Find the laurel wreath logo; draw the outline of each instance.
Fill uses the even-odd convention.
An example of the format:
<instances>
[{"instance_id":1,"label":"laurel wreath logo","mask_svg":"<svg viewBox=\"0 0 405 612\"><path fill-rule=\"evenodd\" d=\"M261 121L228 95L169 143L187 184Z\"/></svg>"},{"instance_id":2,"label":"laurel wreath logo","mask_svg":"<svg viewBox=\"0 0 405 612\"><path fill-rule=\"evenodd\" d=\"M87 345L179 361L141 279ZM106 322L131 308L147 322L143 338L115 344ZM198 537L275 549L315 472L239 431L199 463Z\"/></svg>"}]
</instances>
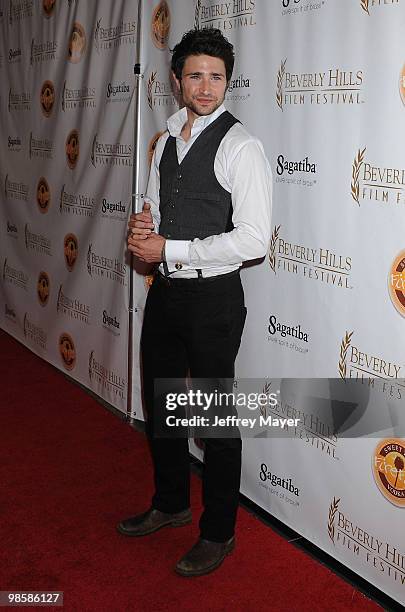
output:
<instances>
[{"instance_id":1,"label":"laurel wreath logo","mask_svg":"<svg viewBox=\"0 0 405 612\"><path fill-rule=\"evenodd\" d=\"M349 333L347 330L345 336L341 343L340 351L339 368L339 373L341 378L345 381L347 368L346 362L346 358L348 349L351 343L351 339L353 334L353 331Z\"/></svg>"},{"instance_id":2,"label":"laurel wreath logo","mask_svg":"<svg viewBox=\"0 0 405 612\"><path fill-rule=\"evenodd\" d=\"M275 251L278 237L281 225L275 227L273 231L270 243L269 256L269 263L272 270L276 273L276 268L275 270L276 262L276 258Z\"/></svg>"},{"instance_id":3,"label":"laurel wreath logo","mask_svg":"<svg viewBox=\"0 0 405 612\"><path fill-rule=\"evenodd\" d=\"M359 196L359 180L360 170L363 163L366 147L362 150L359 149L357 155L354 160L352 168L351 194L353 198L357 203L360 207Z\"/></svg>"},{"instance_id":4,"label":"laurel wreath logo","mask_svg":"<svg viewBox=\"0 0 405 612\"><path fill-rule=\"evenodd\" d=\"M328 534L334 545L335 543L334 539L335 537L335 524L334 524L336 512L337 512L339 503L340 503L340 499L341 498L337 499L334 497L333 501L331 503L329 508L328 519Z\"/></svg>"},{"instance_id":5,"label":"laurel wreath logo","mask_svg":"<svg viewBox=\"0 0 405 612\"><path fill-rule=\"evenodd\" d=\"M152 93L153 85L156 80L157 72L155 71L156 72L152 72L150 77L148 81L147 90L147 94L148 104L152 111L153 109L153 97Z\"/></svg>"},{"instance_id":6,"label":"laurel wreath logo","mask_svg":"<svg viewBox=\"0 0 405 612\"><path fill-rule=\"evenodd\" d=\"M262 393L267 395L269 393L271 386L271 382L267 382L269 383L266 383L262 391ZM262 417L266 418L267 414L266 413L266 407L264 406L260 406L260 412Z\"/></svg>"},{"instance_id":7,"label":"laurel wreath logo","mask_svg":"<svg viewBox=\"0 0 405 612\"><path fill-rule=\"evenodd\" d=\"M200 16L201 0L197 0L196 4L195 13L195 29L200 29Z\"/></svg>"},{"instance_id":8,"label":"laurel wreath logo","mask_svg":"<svg viewBox=\"0 0 405 612\"><path fill-rule=\"evenodd\" d=\"M276 98L277 104L283 112L283 78L285 71L286 64L287 58L282 62L277 74L277 89Z\"/></svg>"},{"instance_id":9,"label":"laurel wreath logo","mask_svg":"<svg viewBox=\"0 0 405 612\"><path fill-rule=\"evenodd\" d=\"M363 10L370 16L369 9L369 0L360 0L360 3Z\"/></svg>"}]
</instances>

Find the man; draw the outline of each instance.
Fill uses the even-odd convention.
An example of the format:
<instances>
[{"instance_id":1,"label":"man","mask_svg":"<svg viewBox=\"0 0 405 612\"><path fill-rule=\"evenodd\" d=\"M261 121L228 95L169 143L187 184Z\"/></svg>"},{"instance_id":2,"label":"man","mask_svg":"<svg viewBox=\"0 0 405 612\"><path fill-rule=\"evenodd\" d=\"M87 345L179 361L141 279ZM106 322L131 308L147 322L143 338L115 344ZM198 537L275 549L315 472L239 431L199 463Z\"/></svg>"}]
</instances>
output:
<instances>
[{"instance_id":1,"label":"man","mask_svg":"<svg viewBox=\"0 0 405 612\"><path fill-rule=\"evenodd\" d=\"M189 491L189 465L188 442L187 438L168 439L153 435L157 419L168 416L154 399L154 379L184 379L189 372L192 379L232 379L246 314L239 270L243 261L260 258L266 255L270 233L271 172L260 142L249 135L245 128L222 106L234 64L233 47L217 29L188 31L173 51L172 64L173 77L185 106L167 120L168 130L159 140L155 149L143 212L131 216L128 248L142 261L160 265L147 298L141 342L144 390L147 413L147 428L154 466L155 491L150 511L121 522L118 527L120 533L130 536L146 535L166 526L180 526L191 522ZM216 569L233 549L241 466L241 437L219 438L205 438L203 489L204 511L200 520L200 538L193 548L176 564L176 572L184 576L198 576Z\"/></svg>"}]
</instances>

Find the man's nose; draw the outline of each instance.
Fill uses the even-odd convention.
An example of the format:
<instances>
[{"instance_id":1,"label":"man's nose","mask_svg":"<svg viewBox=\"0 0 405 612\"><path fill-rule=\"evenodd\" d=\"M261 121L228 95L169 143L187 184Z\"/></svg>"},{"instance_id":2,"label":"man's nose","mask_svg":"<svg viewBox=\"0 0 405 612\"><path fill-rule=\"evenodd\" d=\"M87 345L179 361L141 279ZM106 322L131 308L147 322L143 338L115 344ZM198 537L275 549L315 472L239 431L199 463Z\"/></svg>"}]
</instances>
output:
<instances>
[{"instance_id":1,"label":"man's nose","mask_svg":"<svg viewBox=\"0 0 405 612\"><path fill-rule=\"evenodd\" d=\"M202 93L209 93L210 91L210 81L209 77L203 77L201 83L201 89Z\"/></svg>"}]
</instances>

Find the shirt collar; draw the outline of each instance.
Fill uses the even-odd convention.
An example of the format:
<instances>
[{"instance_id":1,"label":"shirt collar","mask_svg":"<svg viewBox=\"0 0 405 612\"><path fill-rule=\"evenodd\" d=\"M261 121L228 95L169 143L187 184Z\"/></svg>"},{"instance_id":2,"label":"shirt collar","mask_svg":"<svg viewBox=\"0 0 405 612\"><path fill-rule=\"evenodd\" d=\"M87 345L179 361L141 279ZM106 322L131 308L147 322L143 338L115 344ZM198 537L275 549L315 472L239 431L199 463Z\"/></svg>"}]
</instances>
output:
<instances>
[{"instance_id":1,"label":"shirt collar","mask_svg":"<svg viewBox=\"0 0 405 612\"><path fill-rule=\"evenodd\" d=\"M170 135L174 137L178 137L181 135L181 131L187 119L187 110L185 106L168 118L167 123L168 130ZM210 115L197 117L193 123L192 132L192 136L202 131L214 121L226 110L223 104Z\"/></svg>"}]
</instances>

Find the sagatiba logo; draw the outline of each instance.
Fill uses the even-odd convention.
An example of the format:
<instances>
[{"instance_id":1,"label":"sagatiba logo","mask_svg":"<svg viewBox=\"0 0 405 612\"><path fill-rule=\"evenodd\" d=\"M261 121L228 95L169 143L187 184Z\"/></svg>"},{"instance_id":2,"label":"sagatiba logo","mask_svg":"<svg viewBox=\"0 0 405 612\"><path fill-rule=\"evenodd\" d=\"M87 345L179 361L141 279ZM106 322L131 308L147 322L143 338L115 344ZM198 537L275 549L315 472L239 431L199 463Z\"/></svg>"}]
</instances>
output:
<instances>
[{"instance_id":1,"label":"sagatiba logo","mask_svg":"<svg viewBox=\"0 0 405 612\"><path fill-rule=\"evenodd\" d=\"M364 80L364 70L349 70L335 67L322 72L300 73L287 72L287 58L281 62L277 75L276 101L279 108L283 111L285 107L308 104L315 105L352 105L364 103L362 88Z\"/></svg>"},{"instance_id":2,"label":"sagatiba logo","mask_svg":"<svg viewBox=\"0 0 405 612\"><path fill-rule=\"evenodd\" d=\"M314 0L309 1L303 0L280 0L282 7L282 16L291 15L298 15L307 14L313 11L318 10L324 7L327 0L316 1Z\"/></svg>"},{"instance_id":3,"label":"sagatiba logo","mask_svg":"<svg viewBox=\"0 0 405 612\"><path fill-rule=\"evenodd\" d=\"M10 64L21 63L22 51L20 47L16 47L18 48L10 48L8 54L8 61Z\"/></svg>"},{"instance_id":4,"label":"sagatiba logo","mask_svg":"<svg viewBox=\"0 0 405 612\"><path fill-rule=\"evenodd\" d=\"M47 335L45 330L40 326L31 321L29 317L28 313L25 313L23 323L23 332L25 338L33 343L40 348L46 350L47 342Z\"/></svg>"},{"instance_id":5,"label":"sagatiba logo","mask_svg":"<svg viewBox=\"0 0 405 612\"><path fill-rule=\"evenodd\" d=\"M47 138L39 138L33 135L32 131L30 134L29 149L29 159L35 158L48 159L53 159L53 141Z\"/></svg>"},{"instance_id":6,"label":"sagatiba logo","mask_svg":"<svg viewBox=\"0 0 405 612\"><path fill-rule=\"evenodd\" d=\"M67 316L74 320L78 320L86 324L89 324L90 310L90 306L75 297L74 298L64 293L62 284L60 285L58 293L56 309L58 314L62 314Z\"/></svg>"},{"instance_id":7,"label":"sagatiba logo","mask_svg":"<svg viewBox=\"0 0 405 612\"><path fill-rule=\"evenodd\" d=\"M116 258L110 258L96 253L93 249L93 245L90 243L88 248L87 259L87 269L91 278L96 276L114 281L126 287L126 264Z\"/></svg>"},{"instance_id":8,"label":"sagatiba logo","mask_svg":"<svg viewBox=\"0 0 405 612\"><path fill-rule=\"evenodd\" d=\"M60 335L58 344L59 350L63 365L66 370L71 371L75 367L77 358L76 353L75 345L72 337L67 333L65 332Z\"/></svg>"},{"instance_id":9,"label":"sagatiba logo","mask_svg":"<svg viewBox=\"0 0 405 612\"><path fill-rule=\"evenodd\" d=\"M294 505L299 505L299 501L286 497L288 493L299 498L300 491L293 481L291 477L287 478L278 475L269 469L266 463L262 463L260 467L259 476L261 483L261 485L279 498L288 501ZM283 491L279 489L285 489Z\"/></svg>"},{"instance_id":10,"label":"sagatiba logo","mask_svg":"<svg viewBox=\"0 0 405 612\"><path fill-rule=\"evenodd\" d=\"M48 61L56 59L56 52L58 47L58 43L53 40L48 40L45 42L36 42L33 37L31 42L30 63L32 65L41 62Z\"/></svg>"},{"instance_id":11,"label":"sagatiba logo","mask_svg":"<svg viewBox=\"0 0 405 612\"><path fill-rule=\"evenodd\" d=\"M14 181L10 179L8 173L5 178L5 188L4 186L5 197L8 199L18 200L27 202L29 197L29 186L19 181Z\"/></svg>"},{"instance_id":12,"label":"sagatiba logo","mask_svg":"<svg viewBox=\"0 0 405 612\"><path fill-rule=\"evenodd\" d=\"M32 17L33 13L33 0L9 0L9 21L12 25L15 21L19 21L26 18Z\"/></svg>"},{"instance_id":13,"label":"sagatiba logo","mask_svg":"<svg viewBox=\"0 0 405 612\"><path fill-rule=\"evenodd\" d=\"M101 202L101 217L119 221L127 221L128 214L127 212L129 208L129 203L122 202L122 200L118 201L112 201L108 198L104 197Z\"/></svg>"},{"instance_id":14,"label":"sagatiba logo","mask_svg":"<svg viewBox=\"0 0 405 612\"><path fill-rule=\"evenodd\" d=\"M276 182L281 183L301 185L305 187L311 187L316 184L317 181L315 177L317 170L317 165L311 161L310 161L308 156L299 161L293 161L289 160L282 154L277 156L276 174L277 172ZM299 176L293 176L297 174Z\"/></svg>"},{"instance_id":15,"label":"sagatiba logo","mask_svg":"<svg viewBox=\"0 0 405 612\"><path fill-rule=\"evenodd\" d=\"M3 281L13 285L20 289L27 291L29 279L29 275L24 272L23 270L12 266L7 263L7 256L4 261L3 268Z\"/></svg>"},{"instance_id":16,"label":"sagatiba logo","mask_svg":"<svg viewBox=\"0 0 405 612\"><path fill-rule=\"evenodd\" d=\"M93 140L91 155L91 163L95 168L97 165L132 166L132 144L114 143L110 143L100 142L98 139L98 134L96 133Z\"/></svg>"},{"instance_id":17,"label":"sagatiba logo","mask_svg":"<svg viewBox=\"0 0 405 612\"><path fill-rule=\"evenodd\" d=\"M94 350L92 350L89 355L89 367L88 371L90 380L94 389L93 385L100 390L107 391L110 395L123 399L125 398L126 380L118 373L114 370L105 366L105 365L96 359Z\"/></svg>"},{"instance_id":18,"label":"sagatiba logo","mask_svg":"<svg viewBox=\"0 0 405 612\"><path fill-rule=\"evenodd\" d=\"M64 256L66 265L69 271L72 271L75 265L78 255L79 248L78 244L78 240L76 236L72 233L68 233L64 238Z\"/></svg>"},{"instance_id":19,"label":"sagatiba logo","mask_svg":"<svg viewBox=\"0 0 405 612\"><path fill-rule=\"evenodd\" d=\"M50 18L51 17L53 13L55 8L56 0L43 0L42 3L43 11L46 18Z\"/></svg>"},{"instance_id":20,"label":"sagatiba logo","mask_svg":"<svg viewBox=\"0 0 405 612\"><path fill-rule=\"evenodd\" d=\"M362 149L358 149L352 164L351 181L351 195L353 200L360 206L362 201L368 201L377 202L381 204L405 204L405 169L380 166L366 160L366 146Z\"/></svg>"},{"instance_id":21,"label":"sagatiba logo","mask_svg":"<svg viewBox=\"0 0 405 612\"><path fill-rule=\"evenodd\" d=\"M80 150L79 143L79 134L78 130L74 129L68 134L65 145L65 149L67 161L68 165L70 169L74 169L76 167L79 157Z\"/></svg>"},{"instance_id":22,"label":"sagatiba logo","mask_svg":"<svg viewBox=\"0 0 405 612\"><path fill-rule=\"evenodd\" d=\"M234 78L230 80L228 87L226 96L226 100L230 101L239 102L244 101L250 98L249 90L252 85L252 79L242 73Z\"/></svg>"},{"instance_id":23,"label":"sagatiba logo","mask_svg":"<svg viewBox=\"0 0 405 612\"><path fill-rule=\"evenodd\" d=\"M18 323L17 322L17 317L14 308L10 307L6 304L5 305L5 317L6 319L14 324Z\"/></svg>"},{"instance_id":24,"label":"sagatiba logo","mask_svg":"<svg viewBox=\"0 0 405 612\"><path fill-rule=\"evenodd\" d=\"M52 256L51 240L46 236L42 234L38 234L30 231L29 225L27 223L25 226L25 245L27 250L33 250L38 253L45 254L49 256Z\"/></svg>"},{"instance_id":25,"label":"sagatiba logo","mask_svg":"<svg viewBox=\"0 0 405 612\"><path fill-rule=\"evenodd\" d=\"M195 26L197 29L210 28L217 28L227 32L237 29L247 27L251 27L256 25L256 0L234 0L219 2L212 4L206 0L198 0L195 13Z\"/></svg>"},{"instance_id":26,"label":"sagatiba logo","mask_svg":"<svg viewBox=\"0 0 405 612\"><path fill-rule=\"evenodd\" d=\"M169 7L166 0L162 0L153 10L151 24L151 35L153 43L158 49L164 49L167 45L170 29L170 20L171 22Z\"/></svg>"},{"instance_id":27,"label":"sagatiba logo","mask_svg":"<svg viewBox=\"0 0 405 612\"><path fill-rule=\"evenodd\" d=\"M268 333L269 331L269 341L277 342L279 345L284 346L301 353L307 353L309 349L305 346L309 341L309 334L302 329L300 324L292 324L280 323L276 315L271 315L269 318ZM296 339L299 341L297 345Z\"/></svg>"},{"instance_id":28,"label":"sagatiba logo","mask_svg":"<svg viewBox=\"0 0 405 612\"><path fill-rule=\"evenodd\" d=\"M370 11L372 9L386 5L394 5L399 4L400 0L358 0L359 4L363 10L367 15L371 16Z\"/></svg>"},{"instance_id":29,"label":"sagatiba logo","mask_svg":"<svg viewBox=\"0 0 405 612\"><path fill-rule=\"evenodd\" d=\"M149 166L151 165L154 152L158 141L160 137L161 136L162 136L164 132L160 131L159 130L152 138L149 143L148 150L148 160Z\"/></svg>"},{"instance_id":30,"label":"sagatiba logo","mask_svg":"<svg viewBox=\"0 0 405 612\"><path fill-rule=\"evenodd\" d=\"M47 79L43 84L41 88L40 95L40 101L41 109L45 117L49 118L52 112L55 100L55 91L54 86L52 82Z\"/></svg>"},{"instance_id":31,"label":"sagatiba logo","mask_svg":"<svg viewBox=\"0 0 405 612\"><path fill-rule=\"evenodd\" d=\"M18 229L15 223L11 223L11 222L7 220L6 229L6 235L9 237L14 239L18 239Z\"/></svg>"},{"instance_id":32,"label":"sagatiba logo","mask_svg":"<svg viewBox=\"0 0 405 612\"><path fill-rule=\"evenodd\" d=\"M88 194L76 193L71 193L65 190L65 185L63 185L61 189L59 210L61 214L63 213L81 216L92 217L94 214L95 201L94 197Z\"/></svg>"},{"instance_id":33,"label":"sagatiba logo","mask_svg":"<svg viewBox=\"0 0 405 612\"><path fill-rule=\"evenodd\" d=\"M404 508L405 506L405 440L395 439L383 439L377 446L373 455L373 473L375 481L380 491L386 499L395 505Z\"/></svg>"},{"instance_id":34,"label":"sagatiba logo","mask_svg":"<svg viewBox=\"0 0 405 612\"><path fill-rule=\"evenodd\" d=\"M392 264L389 273L388 281L389 293L393 304L398 312L405 318L405 249L397 255Z\"/></svg>"},{"instance_id":35,"label":"sagatiba logo","mask_svg":"<svg viewBox=\"0 0 405 612\"><path fill-rule=\"evenodd\" d=\"M9 97L8 108L9 112L14 111L27 111L31 110L31 92L23 92L17 93L12 91L12 87L9 90Z\"/></svg>"},{"instance_id":36,"label":"sagatiba logo","mask_svg":"<svg viewBox=\"0 0 405 612\"><path fill-rule=\"evenodd\" d=\"M330 504L328 511L327 530L328 536L334 547L341 545L346 555L352 554L356 559L356 564L363 564L367 569L367 575L370 576L370 572L376 572L380 577L382 573L393 581L405 586L405 554L400 552L396 546L388 542L381 536L370 533L369 529L351 520L349 516L341 511L341 498L334 497ZM367 516L362 512L362 517Z\"/></svg>"},{"instance_id":37,"label":"sagatiba logo","mask_svg":"<svg viewBox=\"0 0 405 612\"><path fill-rule=\"evenodd\" d=\"M94 34L94 42L97 52L99 53L103 50L113 49L125 44L136 45L136 21L121 21L117 26L108 26L104 27L101 25L102 21L101 17L97 22Z\"/></svg>"},{"instance_id":38,"label":"sagatiba logo","mask_svg":"<svg viewBox=\"0 0 405 612\"><path fill-rule=\"evenodd\" d=\"M96 91L94 87L90 87L86 85L81 87L80 89L72 89L68 87L65 80L63 88L61 105L63 112L70 110L81 108L96 108Z\"/></svg>"},{"instance_id":39,"label":"sagatiba logo","mask_svg":"<svg viewBox=\"0 0 405 612\"><path fill-rule=\"evenodd\" d=\"M346 331L340 345L338 368L340 377L345 380L350 379L366 385L385 394L391 398L398 400L402 399L405 390L404 377L404 367L401 365L375 354L361 349L352 343L354 331Z\"/></svg>"},{"instance_id":40,"label":"sagatiba logo","mask_svg":"<svg viewBox=\"0 0 405 612\"><path fill-rule=\"evenodd\" d=\"M69 39L68 56L68 60L72 63L76 63L80 62L85 52L86 48L86 36L85 31L82 25L78 22L74 22L70 35Z\"/></svg>"},{"instance_id":41,"label":"sagatiba logo","mask_svg":"<svg viewBox=\"0 0 405 612\"><path fill-rule=\"evenodd\" d=\"M280 232L281 226L275 226L271 237L269 255L269 264L274 273L281 271L312 280L318 281L341 288L352 289L350 282L350 275L352 267L352 257L336 253L330 249L322 247L310 247L293 243L286 240L280 237Z\"/></svg>"},{"instance_id":42,"label":"sagatiba logo","mask_svg":"<svg viewBox=\"0 0 405 612\"><path fill-rule=\"evenodd\" d=\"M47 181L44 177L40 177L37 187L37 202L40 212L44 214L48 212L51 201L51 195L49 185Z\"/></svg>"},{"instance_id":43,"label":"sagatiba logo","mask_svg":"<svg viewBox=\"0 0 405 612\"><path fill-rule=\"evenodd\" d=\"M177 105L177 103L170 80L166 79L165 81L159 79L157 71L152 71L149 77L147 85L147 98L150 109L152 110L156 107L164 107Z\"/></svg>"},{"instance_id":44,"label":"sagatiba logo","mask_svg":"<svg viewBox=\"0 0 405 612\"><path fill-rule=\"evenodd\" d=\"M103 328L110 332L115 336L120 336L120 322L117 317L110 314L107 310L103 310L102 317L102 324Z\"/></svg>"},{"instance_id":45,"label":"sagatiba logo","mask_svg":"<svg viewBox=\"0 0 405 612\"><path fill-rule=\"evenodd\" d=\"M109 103L123 102L127 102L131 99L132 91L130 85L125 81L118 83L108 83L106 90L106 102Z\"/></svg>"},{"instance_id":46,"label":"sagatiba logo","mask_svg":"<svg viewBox=\"0 0 405 612\"><path fill-rule=\"evenodd\" d=\"M41 271L38 278L37 285L37 295L39 302L42 306L46 306L49 300L50 292L50 281L49 277L47 273L43 271Z\"/></svg>"},{"instance_id":47,"label":"sagatiba logo","mask_svg":"<svg viewBox=\"0 0 405 612\"><path fill-rule=\"evenodd\" d=\"M9 136L8 139L8 152L20 152L22 149L22 142L20 137L18 136L13 137Z\"/></svg>"}]
</instances>

